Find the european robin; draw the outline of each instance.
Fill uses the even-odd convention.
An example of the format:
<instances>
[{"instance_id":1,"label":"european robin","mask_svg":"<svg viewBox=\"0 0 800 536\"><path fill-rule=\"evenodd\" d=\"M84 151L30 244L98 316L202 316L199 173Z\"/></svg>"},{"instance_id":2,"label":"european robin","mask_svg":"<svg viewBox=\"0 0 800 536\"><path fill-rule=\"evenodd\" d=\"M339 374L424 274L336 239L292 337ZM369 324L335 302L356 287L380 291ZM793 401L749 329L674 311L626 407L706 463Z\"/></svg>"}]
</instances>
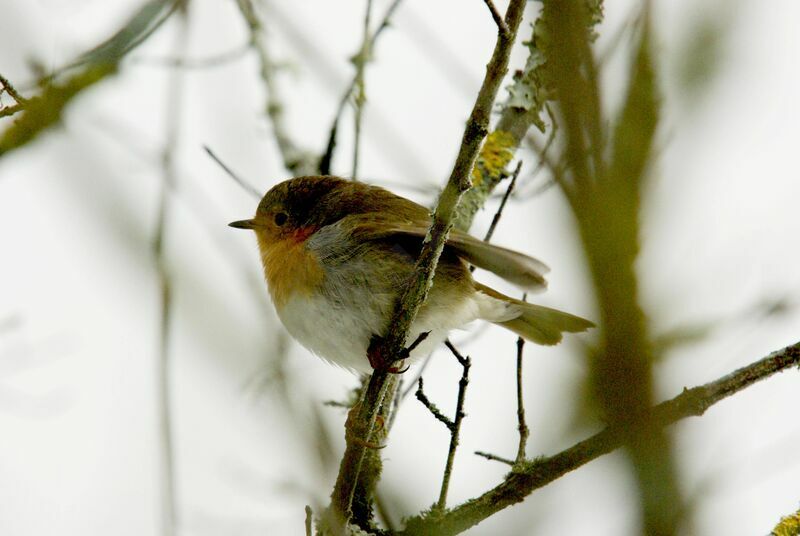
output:
<instances>
[{"instance_id":1,"label":"european robin","mask_svg":"<svg viewBox=\"0 0 800 536\"><path fill-rule=\"evenodd\" d=\"M260 201L253 219L232 222L230 226L255 231L268 289L278 315L288 332L308 350L338 365L361 372L372 372L367 352L373 337L384 334L395 304L410 277L430 223L429 209L377 186L331 176L307 176L286 180L271 188ZM430 335L409 354L409 359L426 355L447 336L448 331L478 319L490 321L540 345L553 345L561 341L563 332L581 332L594 325L590 321L564 312L514 299L474 281L468 265L486 269L521 287L532 290L545 288L546 265L532 257L484 242L456 229L452 231L443 251L428 295L409 333L409 341L416 341L424 332Z\"/></svg>"}]
</instances>

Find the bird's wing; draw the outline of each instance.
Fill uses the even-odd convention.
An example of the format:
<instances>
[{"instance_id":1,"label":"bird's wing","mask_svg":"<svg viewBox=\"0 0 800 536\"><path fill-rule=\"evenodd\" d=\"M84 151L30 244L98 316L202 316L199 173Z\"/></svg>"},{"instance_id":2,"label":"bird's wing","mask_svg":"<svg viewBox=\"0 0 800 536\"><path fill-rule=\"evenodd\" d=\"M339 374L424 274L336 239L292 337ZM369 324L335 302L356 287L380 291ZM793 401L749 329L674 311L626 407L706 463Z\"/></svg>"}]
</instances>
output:
<instances>
[{"instance_id":1,"label":"bird's wing","mask_svg":"<svg viewBox=\"0 0 800 536\"><path fill-rule=\"evenodd\" d=\"M445 247L464 260L478 267L492 272L506 280L528 290L542 290L547 287L544 275L550 270L545 264L534 258L512 250L490 244L475 238L461 231L452 229ZM371 212L370 214L357 214L345 217L338 225L357 241L386 239L394 237L407 239L412 238L415 244L421 244L428 231L429 221L399 221L396 216L392 218Z\"/></svg>"}]
</instances>

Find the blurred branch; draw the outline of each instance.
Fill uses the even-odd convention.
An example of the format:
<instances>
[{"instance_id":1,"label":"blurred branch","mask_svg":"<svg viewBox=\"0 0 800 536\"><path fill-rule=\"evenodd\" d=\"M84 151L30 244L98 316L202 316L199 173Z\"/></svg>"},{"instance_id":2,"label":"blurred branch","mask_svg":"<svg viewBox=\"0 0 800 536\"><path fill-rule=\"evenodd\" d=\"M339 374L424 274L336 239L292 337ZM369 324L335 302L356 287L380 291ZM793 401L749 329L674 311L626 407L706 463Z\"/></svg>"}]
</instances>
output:
<instances>
[{"instance_id":1,"label":"blurred branch","mask_svg":"<svg viewBox=\"0 0 800 536\"><path fill-rule=\"evenodd\" d=\"M25 113L0 135L0 157L32 141L43 131L59 122L66 106L83 91L116 72L119 63L125 55L138 46L153 34L185 0L152 0L143 6L110 38L90 51L84 54L71 64L59 71L59 73L75 68L82 67L80 71L59 83L52 82L57 75L51 75L39 83L44 87L39 95L18 102L18 108L14 107L3 109L1 117L22 111Z\"/></svg>"},{"instance_id":2,"label":"blurred branch","mask_svg":"<svg viewBox=\"0 0 800 536\"><path fill-rule=\"evenodd\" d=\"M170 198L172 191L176 189L177 177L177 168L175 158L179 143L183 95L183 75L178 69L170 73L165 112L167 129L165 146L162 155L163 180L161 188L155 232L152 247L158 278L160 293L160 314L159 337L157 355L157 405L159 414L158 418L161 444L160 448L163 475L162 480L162 536L171 536L176 534L176 511L177 506L176 489L175 453L173 435L171 372L172 365L169 348L173 296L171 278L167 265L164 245L171 208ZM185 54L188 44L188 12L184 4L180 12L181 23L175 46L179 55Z\"/></svg>"},{"instance_id":3,"label":"blurred branch","mask_svg":"<svg viewBox=\"0 0 800 536\"><path fill-rule=\"evenodd\" d=\"M309 151L300 148L290 136L284 115L284 104L280 94L275 74L277 66L270 55L270 51L264 31L264 27L256 12L252 0L236 0L250 32L250 41L257 55L260 67L260 74L267 93L266 98L265 111L272 124L274 135L285 167L293 176L310 175L315 174L318 167L318 158Z\"/></svg>"},{"instance_id":4,"label":"blurred branch","mask_svg":"<svg viewBox=\"0 0 800 536\"><path fill-rule=\"evenodd\" d=\"M190 69L200 69L218 67L242 58L247 52L251 50L253 45L252 39L245 44L228 51L207 57L193 58L157 57L136 57L131 59L131 63L160 67Z\"/></svg>"},{"instance_id":5,"label":"blurred branch","mask_svg":"<svg viewBox=\"0 0 800 536\"><path fill-rule=\"evenodd\" d=\"M359 53L354 57L353 61L356 67L355 85L356 93L355 98L354 137L353 158L351 178L357 181L360 148L361 140L361 131L363 114L363 110L366 103L366 87L364 74L366 65L371 58L372 52L370 46L370 23L373 0L366 0L366 5L363 29L363 35L362 44Z\"/></svg>"},{"instance_id":6,"label":"blurred branch","mask_svg":"<svg viewBox=\"0 0 800 536\"><path fill-rule=\"evenodd\" d=\"M612 451L633 440L643 431L663 428L682 419L693 416L701 416L716 403L774 374L800 365L800 342L774 352L766 357L707 384L684 390L680 395L638 414L635 422L622 426L610 426L598 433L553 456L539 458L515 466L502 483L480 496L449 510L442 514L433 512L408 519L406 529L397 534L408 535L434 535L441 536L458 534L505 508L522 501L532 492L597 458ZM491 459L500 459L491 455Z\"/></svg>"},{"instance_id":7,"label":"blurred branch","mask_svg":"<svg viewBox=\"0 0 800 536\"><path fill-rule=\"evenodd\" d=\"M415 266L415 273L396 305L386 336L375 341L370 350L385 364L373 372L353 424L354 436L347 438L347 445L340 467L329 510L329 521L334 529L344 526L352 516L353 493L360 474L366 443L373 429L376 416L384 400L392 363L403 354L409 330L432 282L435 269L446 239L452 226L460 199L471 186L470 174L487 131L492 107L508 66L509 57L524 10L525 0L512 0L505 15L506 23L510 30L509 34L499 34L485 77L463 135L461 146L448 182L440 197L433 216L433 221Z\"/></svg>"},{"instance_id":8,"label":"blurred branch","mask_svg":"<svg viewBox=\"0 0 800 536\"><path fill-rule=\"evenodd\" d=\"M9 94L14 100L16 104L0 108L0 118L10 116L24 110L27 103L28 103L28 99L24 98L8 80L0 73L0 97L4 92Z\"/></svg>"},{"instance_id":9,"label":"blurred branch","mask_svg":"<svg viewBox=\"0 0 800 536\"><path fill-rule=\"evenodd\" d=\"M608 132L602 108L596 63L591 46L593 35L588 31L594 16L586 0L544 2L543 15L549 22L541 34L548 44L544 49L546 75L552 87L559 125L563 128L563 167L555 169L555 177L569 203L576 221L600 314L600 343L589 355L591 391L604 417L611 427L624 427L639 413L653 404L655 390L652 366L654 358L646 314L640 303L636 260L639 252L641 195L654 155L652 150L660 117L660 97L653 63L648 3L638 21L638 36L627 80L626 96L612 132ZM685 509L677 482L671 440L656 426L651 430L635 428L639 434L625 445L626 459L635 475L642 530L649 534L668 535L676 533Z\"/></svg>"},{"instance_id":10,"label":"blurred branch","mask_svg":"<svg viewBox=\"0 0 800 536\"><path fill-rule=\"evenodd\" d=\"M345 108L358 84L359 76L363 76L363 65L361 74L359 74L359 64L356 62L357 71L341 97L331 126L325 151L322 156L319 165L319 173L325 175L330 173L331 165L337 141L338 127L338 123ZM389 25L392 16L402 0L394 0L385 13L378 27L367 42L367 28L369 15L366 16L365 27L364 43L362 49L366 48L371 56L373 50L380 35ZM353 175L355 178L355 171Z\"/></svg>"},{"instance_id":11,"label":"blurred branch","mask_svg":"<svg viewBox=\"0 0 800 536\"><path fill-rule=\"evenodd\" d=\"M22 104L17 103L13 105L0 108L0 118L7 117L11 116L17 113L22 112L26 107Z\"/></svg>"},{"instance_id":12,"label":"blurred branch","mask_svg":"<svg viewBox=\"0 0 800 536\"><path fill-rule=\"evenodd\" d=\"M0 93L5 92L9 94L18 104L23 105L27 103L28 99L24 98L9 81L9 80L0 74L0 84L3 86L0 89Z\"/></svg>"},{"instance_id":13,"label":"blurred branch","mask_svg":"<svg viewBox=\"0 0 800 536\"><path fill-rule=\"evenodd\" d=\"M311 508L308 504L305 507L305 532L306 536L312 536L312 519L313 513Z\"/></svg>"}]
</instances>

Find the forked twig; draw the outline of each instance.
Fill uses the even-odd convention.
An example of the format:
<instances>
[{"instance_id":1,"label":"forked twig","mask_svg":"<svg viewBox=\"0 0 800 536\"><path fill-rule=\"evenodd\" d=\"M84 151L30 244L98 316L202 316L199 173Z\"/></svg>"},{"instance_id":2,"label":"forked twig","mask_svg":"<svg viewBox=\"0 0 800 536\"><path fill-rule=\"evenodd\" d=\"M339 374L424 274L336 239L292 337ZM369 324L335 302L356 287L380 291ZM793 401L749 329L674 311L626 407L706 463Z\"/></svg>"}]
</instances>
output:
<instances>
[{"instance_id":1,"label":"forked twig","mask_svg":"<svg viewBox=\"0 0 800 536\"><path fill-rule=\"evenodd\" d=\"M492 0L484 0L484 2L487 6L501 34L506 35L509 33L509 29L502 16L498 11Z\"/></svg>"},{"instance_id":2,"label":"forked twig","mask_svg":"<svg viewBox=\"0 0 800 536\"><path fill-rule=\"evenodd\" d=\"M445 344L458 361L462 368L462 373L459 383L456 408L454 419L450 419L446 416L428 399L423 390L423 380L420 376L418 383L418 388L415 394L417 398L429 411L434 417L445 425L450 432L450 440L447 459L442 481L439 498L436 504L436 508L443 511L446 506L446 502L455 454L458 446L461 423L466 414L463 409L465 400L466 391L469 381L469 372L471 365L471 361L469 357L462 356L449 340L445 340Z\"/></svg>"}]
</instances>

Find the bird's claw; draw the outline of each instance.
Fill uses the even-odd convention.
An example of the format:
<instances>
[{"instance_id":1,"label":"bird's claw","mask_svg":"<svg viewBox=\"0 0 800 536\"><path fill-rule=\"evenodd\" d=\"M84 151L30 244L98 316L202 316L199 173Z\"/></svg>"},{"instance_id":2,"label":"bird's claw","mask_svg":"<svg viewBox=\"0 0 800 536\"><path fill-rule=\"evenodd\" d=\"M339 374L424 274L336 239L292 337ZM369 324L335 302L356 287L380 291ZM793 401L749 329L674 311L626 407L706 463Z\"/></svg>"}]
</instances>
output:
<instances>
[{"instance_id":1,"label":"bird's claw","mask_svg":"<svg viewBox=\"0 0 800 536\"><path fill-rule=\"evenodd\" d=\"M398 367L395 363L401 362L410 357L410 354L430 335L430 331L420 333L411 345L401 351L398 357L394 359L387 359L383 356L383 352L380 345L381 339L378 335L373 335L367 350L367 356L371 366L375 370L385 370L389 373L396 374L402 374L410 368L401 364Z\"/></svg>"}]
</instances>

